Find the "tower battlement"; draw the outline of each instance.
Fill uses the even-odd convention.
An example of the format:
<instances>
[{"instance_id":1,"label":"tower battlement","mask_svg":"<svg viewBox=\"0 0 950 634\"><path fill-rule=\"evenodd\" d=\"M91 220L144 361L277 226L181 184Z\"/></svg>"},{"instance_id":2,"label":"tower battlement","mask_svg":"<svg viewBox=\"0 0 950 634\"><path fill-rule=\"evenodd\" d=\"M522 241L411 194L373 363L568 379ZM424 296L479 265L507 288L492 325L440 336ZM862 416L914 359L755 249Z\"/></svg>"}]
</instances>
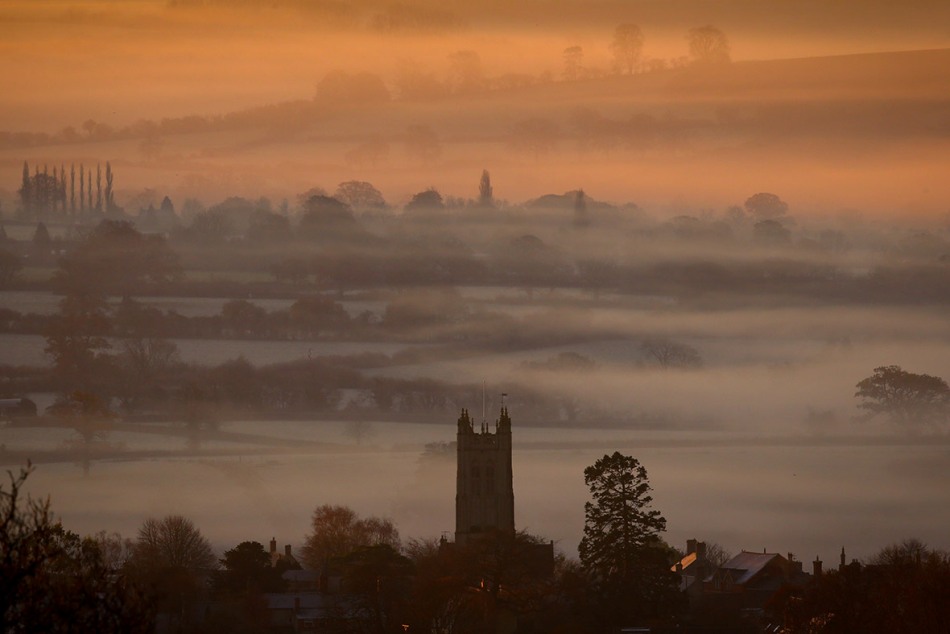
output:
<instances>
[{"instance_id":1,"label":"tower battlement","mask_svg":"<svg viewBox=\"0 0 950 634\"><path fill-rule=\"evenodd\" d=\"M482 421L477 430L467 409L462 409L458 422L457 445L456 543L464 543L469 536L490 531L501 531L514 532L514 503L512 469L512 448L511 421L506 407L502 407L493 432L487 423Z\"/></svg>"}]
</instances>

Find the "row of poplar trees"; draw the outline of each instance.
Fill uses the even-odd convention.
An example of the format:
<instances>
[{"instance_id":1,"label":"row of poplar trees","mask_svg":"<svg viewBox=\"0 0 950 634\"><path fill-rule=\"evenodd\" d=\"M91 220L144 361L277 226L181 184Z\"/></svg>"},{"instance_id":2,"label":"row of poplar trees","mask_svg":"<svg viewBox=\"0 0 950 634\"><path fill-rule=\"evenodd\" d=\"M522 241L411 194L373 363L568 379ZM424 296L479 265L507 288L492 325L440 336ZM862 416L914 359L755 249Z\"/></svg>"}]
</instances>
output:
<instances>
[{"instance_id":1,"label":"row of poplar trees","mask_svg":"<svg viewBox=\"0 0 950 634\"><path fill-rule=\"evenodd\" d=\"M54 166L51 175L45 164L41 173L37 164L32 175L28 164L25 160L23 167L22 184L19 193L22 213L28 217L47 217L59 213L72 216L83 215L89 212L112 212L117 210L113 195L113 174L110 163L106 162L105 173L105 187L103 188L103 174L100 163L95 166L95 196L93 192L93 179L92 168L87 169L80 163L78 174L78 197L77 193L77 173L75 164L71 165L68 176L68 188L66 168L62 166L58 169Z\"/></svg>"}]
</instances>

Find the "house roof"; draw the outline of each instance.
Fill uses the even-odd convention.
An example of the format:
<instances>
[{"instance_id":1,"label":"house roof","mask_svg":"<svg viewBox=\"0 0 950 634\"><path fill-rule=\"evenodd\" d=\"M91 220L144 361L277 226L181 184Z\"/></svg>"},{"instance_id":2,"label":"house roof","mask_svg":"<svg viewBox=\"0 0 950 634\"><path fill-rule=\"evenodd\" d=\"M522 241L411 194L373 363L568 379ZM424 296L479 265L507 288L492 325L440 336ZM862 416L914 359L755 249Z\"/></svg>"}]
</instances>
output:
<instances>
[{"instance_id":1,"label":"house roof","mask_svg":"<svg viewBox=\"0 0 950 634\"><path fill-rule=\"evenodd\" d=\"M681 570L685 570L691 565L697 561L697 553L694 552L687 555L680 560L679 565ZM677 566L675 563L671 568L671 572L677 572Z\"/></svg>"},{"instance_id":2,"label":"house roof","mask_svg":"<svg viewBox=\"0 0 950 634\"><path fill-rule=\"evenodd\" d=\"M735 583L738 585L745 584L753 578L760 572L770 563L777 558L784 559L782 556L776 553L758 553L743 551L723 564L719 569L721 571L728 570L737 572ZM707 580L713 579L711 575Z\"/></svg>"}]
</instances>

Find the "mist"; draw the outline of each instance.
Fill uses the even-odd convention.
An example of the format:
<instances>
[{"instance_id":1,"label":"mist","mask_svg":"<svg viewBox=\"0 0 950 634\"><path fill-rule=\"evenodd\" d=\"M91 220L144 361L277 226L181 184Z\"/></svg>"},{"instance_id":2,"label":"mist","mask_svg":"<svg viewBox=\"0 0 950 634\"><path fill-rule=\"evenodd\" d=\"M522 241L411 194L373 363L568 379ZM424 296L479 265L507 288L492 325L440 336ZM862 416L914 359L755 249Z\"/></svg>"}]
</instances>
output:
<instances>
[{"instance_id":1,"label":"mist","mask_svg":"<svg viewBox=\"0 0 950 634\"><path fill-rule=\"evenodd\" d=\"M458 417L463 409L491 430L503 410L512 417L515 524L574 560L585 527L585 468L614 450L636 457L649 471L651 495L668 522L662 539L677 550L696 537L731 551L794 553L836 562L840 549L865 562L887 545L912 537L947 550L950 395L950 182L950 7L944 2L631 0L491 2L101 1L4 2L0 17L0 305L0 465L36 465L26 487L78 535L112 530L134 539L146 518L180 514L194 521L219 555L247 540L304 546L315 507L338 504L394 523L404 542L454 533ZM908 410L867 388L885 371L928 389Z\"/></svg>"}]
</instances>

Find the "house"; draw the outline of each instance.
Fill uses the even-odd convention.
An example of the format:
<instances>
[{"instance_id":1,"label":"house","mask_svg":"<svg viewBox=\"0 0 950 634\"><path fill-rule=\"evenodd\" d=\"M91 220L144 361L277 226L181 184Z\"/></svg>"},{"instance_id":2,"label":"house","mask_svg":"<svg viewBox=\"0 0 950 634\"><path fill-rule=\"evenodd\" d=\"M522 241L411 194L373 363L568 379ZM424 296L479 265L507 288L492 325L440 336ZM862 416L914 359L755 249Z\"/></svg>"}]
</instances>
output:
<instances>
[{"instance_id":1,"label":"house","mask_svg":"<svg viewBox=\"0 0 950 634\"><path fill-rule=\"evenodd\" d=\"M357 603L352 597L315 592L302 592L300 593L274 593L265 595L269 617L269 625L272 630L283 632L335 632L352 631L361 616Z\"/></svg>"},{"instance_id":2,"label":"house","mask_svg":"<svg viewBox=\"0 0 950 634\"><path fill-rule=\"evenodd\" d=\"M802 562L796 560L791 552L786 558L777 553L743 551L714 570L703 580L701 593L698 597L699 603L705 606L714 605L721 609L734 610L749 614L762 614L769 603L781 589L788 587L802 587L810 581L812 576L803 571Z\"/></svg>"}]
</instances>

